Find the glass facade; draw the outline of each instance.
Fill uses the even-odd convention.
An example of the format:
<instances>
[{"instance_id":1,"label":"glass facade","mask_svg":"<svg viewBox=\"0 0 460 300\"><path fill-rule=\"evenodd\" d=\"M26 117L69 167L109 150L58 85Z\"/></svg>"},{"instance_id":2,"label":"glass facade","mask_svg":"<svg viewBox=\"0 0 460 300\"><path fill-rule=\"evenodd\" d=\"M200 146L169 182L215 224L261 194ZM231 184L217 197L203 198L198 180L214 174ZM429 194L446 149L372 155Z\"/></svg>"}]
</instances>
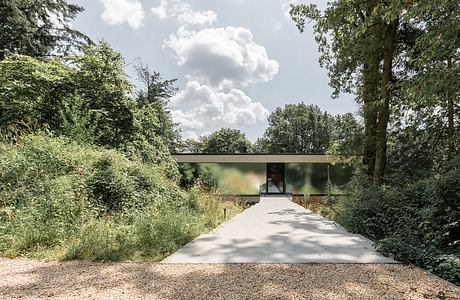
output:
<instances>
[{"instance_id":1,"label":"glass facade","mask_svg":"<svg viewBox=\"0 0 460 300\"><path fill-rule=\"evenodd\" d=\"M328 177L333 185L340 186L348 182L352 175L352 169L349 165L338 163L334 164L326 163L278 163L274 164L260 163L207 163L180 163L180 169L183 176L188 176L188 179L200 177L204 181L215 186L223 193L237 195L256 195L267 192L267 182L268 184L268 193L274 193L276 187L280 193L305 194L326 194ZM284 171L284 175L280 173Z\"/></svg>"},{"instance_id":2,"label":"glass facade","mask_svg":"<svg viewBox=\"0 0 460 300\"><path fill-rule=\"evenodd\" d=\"M197 163L191 164L187 163L181 163L181 169L193 170L189 173L199 177L209 183L211 183L223 193L242 195L257 195L265 190L266 178L266 164L262 163Z\"/></svg>"},{"instance_id":3,"label":"glass facade","mask_svg":"<svg viewBox=\"0 0 460 300\"><path fill-rule=\"evenodd\" d=\"M349 181L352 175L352 169L349 165L337 163L336 164L314 163L286 163L286 193L301 194L325 194L327 191L328 176L332 185L338 186L340 187Z\"/></svg>"}]
</instances>

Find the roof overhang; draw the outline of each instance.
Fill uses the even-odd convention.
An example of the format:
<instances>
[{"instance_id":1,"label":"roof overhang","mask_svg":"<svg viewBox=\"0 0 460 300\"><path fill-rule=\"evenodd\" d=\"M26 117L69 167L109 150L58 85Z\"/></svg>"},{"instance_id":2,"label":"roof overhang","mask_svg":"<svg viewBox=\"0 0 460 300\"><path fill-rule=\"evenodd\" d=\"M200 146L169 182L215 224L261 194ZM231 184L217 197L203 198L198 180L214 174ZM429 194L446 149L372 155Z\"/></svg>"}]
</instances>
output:
<instances>
[{"instance_id":1,"label":"roof overhang","mask_svg":"<svg viewBox=\"0 0 460 300\"><path fill-rule=\"evenodd\" d=\"M173 158L180 163L332 163L337 162L337 158L328 155L320 154L172 154Z\"/></svg>"}]
</instances>

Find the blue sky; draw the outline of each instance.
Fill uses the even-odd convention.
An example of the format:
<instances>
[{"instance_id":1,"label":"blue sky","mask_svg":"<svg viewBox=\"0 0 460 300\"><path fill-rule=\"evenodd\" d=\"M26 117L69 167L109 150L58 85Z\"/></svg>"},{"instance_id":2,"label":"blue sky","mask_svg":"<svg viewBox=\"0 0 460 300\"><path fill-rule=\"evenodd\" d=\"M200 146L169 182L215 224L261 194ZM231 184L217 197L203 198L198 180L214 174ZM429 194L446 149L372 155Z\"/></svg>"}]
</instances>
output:
<instances>
[{"instance_id":1,"label":"blue sky","mask_svg":"<svg viewBox=\"0 0 460 300\"><path fill-rule=\"evenodd\" d=\"M331 99L332 90L328 85L327 71L319 67L317 46L310 26L301 35L288 15L289 0L213 0L168 0L70 0L86 8L74 22L73 26L87 34L95 41L105 40L124 55L126 62L126 71L135 83L134 67L138 58L149 65L150 69L161 72L165 78L176 78L180 91L172 100L170 106L175 121L179 123L185 138L208 134L222 127L236 128L244 131L251 140L261 137L267 125L266 117L276 108L285 104L303 102L309 104L315 104L333 114L357 111L353 95L342 95L337 99ZM323 6L325 1L309 1Z\"/></svg>"}]
</instances>

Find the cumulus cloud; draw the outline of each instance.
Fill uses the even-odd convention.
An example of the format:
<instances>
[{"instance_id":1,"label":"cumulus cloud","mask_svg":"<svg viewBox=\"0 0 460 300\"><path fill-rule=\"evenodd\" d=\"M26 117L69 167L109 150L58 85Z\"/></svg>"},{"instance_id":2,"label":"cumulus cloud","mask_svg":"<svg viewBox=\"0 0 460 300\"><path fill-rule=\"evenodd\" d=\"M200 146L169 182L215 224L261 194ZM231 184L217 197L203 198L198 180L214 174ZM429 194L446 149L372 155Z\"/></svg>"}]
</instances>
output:
<instances>
[{"instance_id":1,"label":"cumulus cloud","mask_svg":"<svg viewBox=\"0 0 460 300\"><path fill-rule=\"evenodd\" d=\"M194 135L198 131L211 128L218 128L224 126L245 126L252 125L258 121L264 120L268 115L268 110L259 102L254 101L242 91L238 89L232 89L227 92L221 90L217 90L209 86L200 83L196 81L189 81L184 89L172 98L171 103L172 115L175 122L179 123L186 135Z\"/></svg>"},{"instance_id":2,"label":"cumulus cloud","mask_svg":"<svg viewBox=\"0 0 460 300\"><path fill-rule=\"evenodd\" d=\"M206 25L210 25L216 21L217 21L217 15L214 11L210 10L202 11L197 11L193 10L189 4L182 3L178 1L169 1L169 6L167 0L161 0L159 5L151 9L152 13L161 20L166 20L164 19L170 18L174 19L183 24Z\"/></svg>"},{"instance_id":3,"label":"cumulus cloud","mask_svg":"<svg viewBox=\"0 0 460 300\"><path fill-rule=\"evenodd\" d=\"M194 114L191 112L183 112L183 111L179 109L177 110L172 110L171 112L174 122L178 123L180 124L182 128L191 129L200 129L204 127L204 123L196 119Z\"/></svg>"},{"instance_id":4,"label":"cumulus cloud","mask_svg":"<svg viewBox=\"0 0 460 300\"><path fill-rule=\"evenodd\" d=\"M167 4L166 0L161 0L159 6L151 8L151 12L157 17L161 20L163 20L167 18Z\"/></svg>"},{"instance_id":5,"label":"cumulus cloud","mask_svg":"<svg viewBox=\"0 0 460 300\"><path fill-rule=\"evenodd\" d=\"M101 15L101 17L107 24L112 25L117 25L126 23L135 30L140 27L144 18L144 13L141 2L138 0L99 0L103 4L104 10Z\"/></svg>"},{"instance_id":6,"label":"cumulus cloud","mask_svg":"<svg viewBox=\"0 0 460 300\"><path fill-rule=\"evenodd\" d=\"M208 28L198 31L191 31L183 28L178 31L177 34L173 34L165 41L165 45L173 50L177 56L179 65L188 68L191 72L191 77L195 79L204 80L209 84L216 86L228 86L237 85L246 86L251 83L264 82L271 80L278 73L279 65L277 61L269 59L264 47L255 43L251 31L248 29L240 27L226 27L224 28Z\"/></svg>"}]
</instances>

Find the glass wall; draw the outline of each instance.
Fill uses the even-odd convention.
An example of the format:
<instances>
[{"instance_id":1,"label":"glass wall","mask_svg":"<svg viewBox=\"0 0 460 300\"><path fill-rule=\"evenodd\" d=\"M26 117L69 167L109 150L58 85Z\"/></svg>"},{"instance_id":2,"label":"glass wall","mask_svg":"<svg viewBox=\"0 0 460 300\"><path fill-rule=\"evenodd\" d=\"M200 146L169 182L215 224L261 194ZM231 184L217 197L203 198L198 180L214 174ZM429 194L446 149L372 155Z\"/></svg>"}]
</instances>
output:
<instances>
[{"instance_id":1,"label":"glass wall","mask_svg":"<svg viewBox=\"0 0 460 300\"><path fill-rule=\"evenodd\" d=\"M337 164L317 163L286 163L286 193L303 194L324 194L327 192L328 170L329 167L329 178L332 184L337 186L341 186L349 181L352 175L352 169L349 165L336 163Z\"/></svg>"},{"instance_id":2,"label":"glass wall","mask_svg":"<svg viewBox=\"0 0 460 300\"><path fill-rule=\"evenodd\" d=\"M204 180L211 183L223 193L239 195L256 195L265 192L266 176L266 163L197 163L193 164L181 163L181 169L192 170L188 172L196 177L198 176Z\"/></svg>"},{"instance_id":3,"label":"glass wall","mask_svg":"<svg viewBox=\"0 0 460 300\"><path fill-rule=\"evenodd\" d=\"M194 178L199 178L209 184L211 184L217 188L223 193L237 195L257 195L261 193L266 193L267 171L267 163L180 163L179 165L183 178L192 183ZM333 185L340 186L348 182L352 175L352 168L346 164L308 163L285 163L285 193L302 194L324 194L327 192L328 170L329 165L329 176L330 180Z\"/></svg>"}]
</instances>

